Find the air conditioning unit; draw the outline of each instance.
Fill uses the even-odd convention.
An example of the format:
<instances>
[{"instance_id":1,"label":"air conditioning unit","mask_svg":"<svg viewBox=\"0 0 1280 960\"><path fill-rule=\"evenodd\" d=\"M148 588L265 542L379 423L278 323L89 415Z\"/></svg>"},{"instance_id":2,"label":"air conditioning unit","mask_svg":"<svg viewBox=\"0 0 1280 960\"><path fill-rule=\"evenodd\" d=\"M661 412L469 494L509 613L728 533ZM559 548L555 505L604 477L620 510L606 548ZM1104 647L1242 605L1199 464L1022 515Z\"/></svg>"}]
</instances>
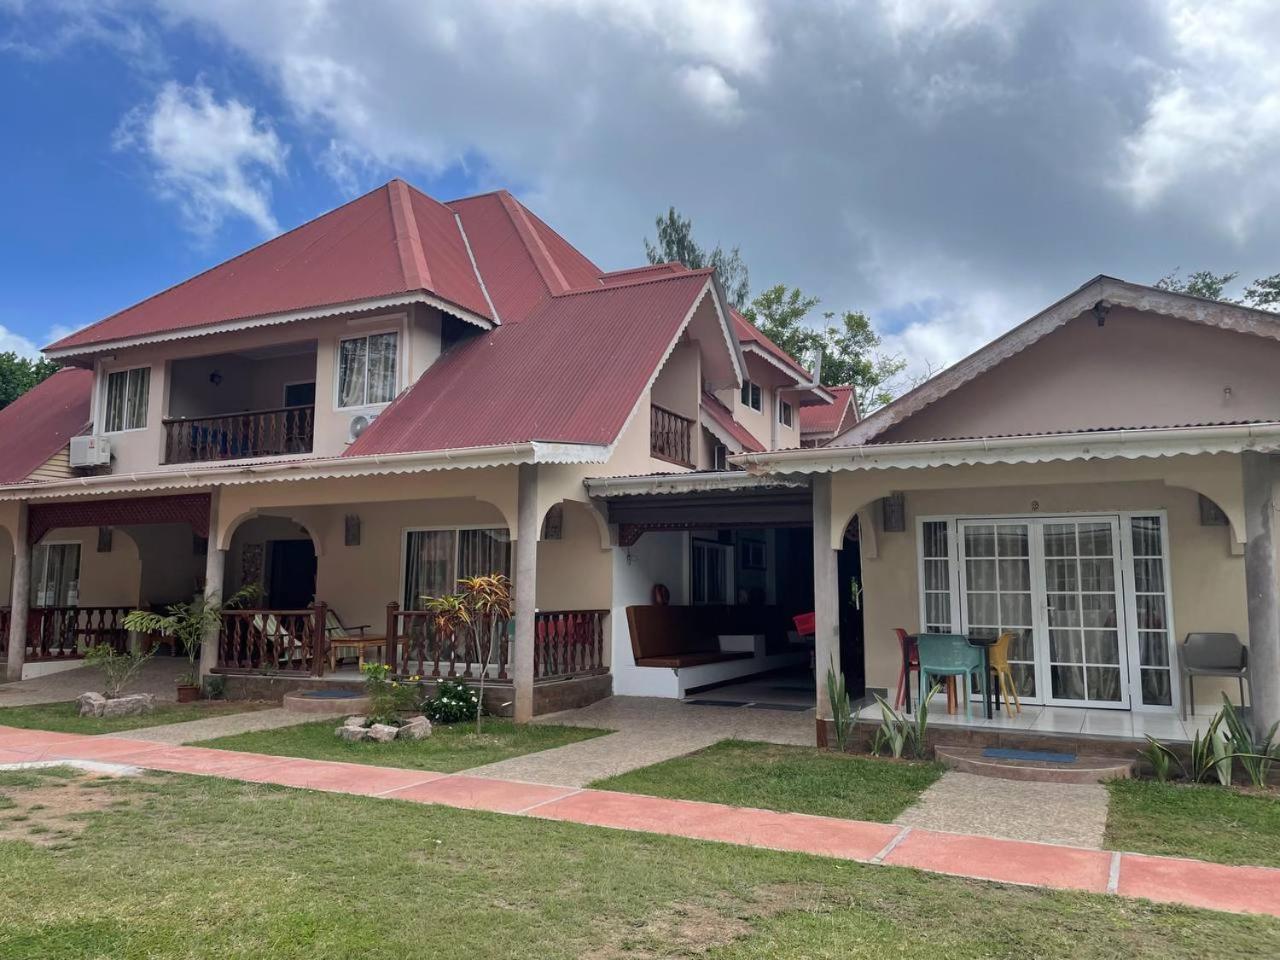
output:
<instances>
[{"instance_id":1,"label":"air conditioning unit","mask_svg":"<svg viewBox=\"0 0 1280 960\"><path fill-rule=\"evenodd\" d=\"M70 465L74 468L85 468L110 465L111 455L111 447L109 439L99 436L87 435L71 437L69 455Z\"/></svg>"},{"instance_id":2,"label":"air conditioning unit","mask_svg":"<svg viewBox=\"0 0 1280 960\"><path fill-rule=\"evenodd\" d=\"M375 413L368 415L358 415L353 417L349 424L349 429L348 442L354 442L373 422L377 416Z\"/></svg>"}]
</instances>

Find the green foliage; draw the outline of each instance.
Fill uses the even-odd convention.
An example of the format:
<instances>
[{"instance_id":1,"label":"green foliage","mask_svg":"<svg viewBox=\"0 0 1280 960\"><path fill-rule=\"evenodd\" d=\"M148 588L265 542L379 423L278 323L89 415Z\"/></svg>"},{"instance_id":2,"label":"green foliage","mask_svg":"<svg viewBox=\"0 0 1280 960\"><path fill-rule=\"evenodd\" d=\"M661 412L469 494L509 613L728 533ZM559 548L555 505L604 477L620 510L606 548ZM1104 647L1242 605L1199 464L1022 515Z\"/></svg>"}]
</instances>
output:
<instances>
[{"instance_id":1,"label":"green foliage","mask_svg":"<svg viewBox=\"0 0 1280 960\"><path fill-rule=\"evenodd\" d=\"M656 242L652 244L647 237L644 241L646 255L650 264L678 262L691 269L713 268L731 305L739 309L745 306L749 298L749 272L737 246L726 252L719 244L708 251L693 239L691 220L680 215L672 206L665 216L661 215L655 218Z\"/></svg>"},{"instance_id":2,"label":"green foliage","mask_svg":"<svg viewBox=\"0 0 1280 960\"><path fill-rule=\"evenodd\" d=\"M1219 274L1206 270L1195 271L1184 277L1180 275L1180 267L1175 269L1158 280L1155 286L1161 289L1280 313L1280 273L1257 279L1245 288L1242 296L1237 298L1226 295L1226 288L1239 276L1238 272Z\"/></svg>"},{"instance_id":3,"label":"green foliage","mask_svg":"<svg viewBox=\"0 0 1280 960\"><path fill-rule=\"evenodd\" d=\"M442 680L438 683L435 695L425 700L423 704L423 711L433 723L452 724L477 719L482 712L480 696L464 682L453 680Z\"/></svg>"},{"instance_id":4,"label":"green foliage","mask_svg":"<svg viewBox=\"0 0 1280 960\"><path fill-rule=\"evenodd\" d=\"M914 718L893 708L878 694L874 695L882 714L882 724L873 737L872 752L879 756L886 750L896 759L901 759L909 749L914 757L924 760L928 751L926 737L928 726L929 702L942 688L940 684L934 684L924 699L918 704Z\"/></svg>"},{"instance_id":5,"label":"green foliage","mask_svg":"<svg viewBox=\"0 0 1280 960\"><path fill-rule=\"evenodd\" d=\"M198 662L204 638L220 629L223 610L238 608L260 594L260 588L254 583L240 589L230 598L222 602L212 601L202 594L187 602L169 605L164 615L137 609L129 613L123 621L126 629L140 633L152 633L176 639L182 647L189 663L189 670L183 682L193 684L198 681Z\"/></svg>"},{"instance_id":6,"label":"green foliage","mask_svg":"<svg viewBox=\"0 0 1280 960\"><path fill-rule=\"evenodd\" d=\"M780 284L763 291L743 312L748 320L792 356L801 359L822 353L821 380L825 385L853 385L859 410L864 414L890 401L898 388L896 382L906 367L905 357L883 353L883 342L866 314L854 311L824 312L820 320L811 319L810 314L820 303L819 298L805 294L799 289Z\"/></svg>"},{"instance_id":7,"label":"green foliage","mask_svg":"<svg viewBox=\"0 0 1280 960\"><path fill-rule=\"evenodd\" d=\"M853 724L852 707L847 691L845 679L842 672L835 670L833 657L826 676L826 685L832 713L833 731L837 748L841 753L845 751Z\"/></svg>"},{"instance_id":8,"label":"green foliage","mask_svg":"<svg viewBox=\"0 0 1280 960\"><path fill-rule=\"evenodd\" d=\"M1151 736L1147 735L1148 746L1138 753L1152 766L1157 782L1166 783L1170 778L1173 764L1178 762L1176 755L1166 746Z\"/></svg>"},{"instance_id":9,"label":"green foliage","mask_svg":"<svg viewBox=\"0 0 1280 960\"><path fill-rule=\"evenodd\" d=\"M121 696L126 685L142 668L151 657L152 653L119 652L109 643L95 643L87 649L84 658L85 665L98 669L102 672L104 681L104 695L110 699Z\"/></svg>"},{"instance_id":10,"label":"green foliage","mask_svg":"<svg viewBox=\"0 0 1280 960\"><path fill-rule=\"evenodd\" d=\"M391 666L377 662L367 662L360 667L364 677L365 692L371 702L367 715L368 722L398 726L400 722L400 698L398 694L399 684L391 678Z\"/></svg>"},{"instance_id":11,"label":"green foliage","mask_svg":"<svg viewBox=\"0 0 1280 960\"><path fill-rule=\"evenodd\" d=\"M1267 785L1269 773L1273 763L1280 758L1280 746L1275 741L1280 722L1274 723L1265 735L1256 740L1250 727L1239 714L1236 708L1224 694L1221 715L1228 734L1234 758L1239 760L1242 768L1254 787L1261 788Z\"/></svg>"},{"instance_id":12,"label":"green foliage","mask_svg":"<svg viewBox=\"0 0 1280 960\"><path fill-rule=\"evenodd\" d=\"M41 382L57 370L58 366L51 361L43 358L33 360L20 356L11 350L0 354L0 410Z\"/></svg>"},{"instance_id":13,"label":"green foliage","mask_svg":"<svg viewBox=\"0 0 1280 960\"><path fill-rule=\"evenodd\" d=\"M204 695L207 699L214 700L220 700L225 697L227 684L226 677L218 674L212 674L204 678Z\"/></svg>"}]
</instances>

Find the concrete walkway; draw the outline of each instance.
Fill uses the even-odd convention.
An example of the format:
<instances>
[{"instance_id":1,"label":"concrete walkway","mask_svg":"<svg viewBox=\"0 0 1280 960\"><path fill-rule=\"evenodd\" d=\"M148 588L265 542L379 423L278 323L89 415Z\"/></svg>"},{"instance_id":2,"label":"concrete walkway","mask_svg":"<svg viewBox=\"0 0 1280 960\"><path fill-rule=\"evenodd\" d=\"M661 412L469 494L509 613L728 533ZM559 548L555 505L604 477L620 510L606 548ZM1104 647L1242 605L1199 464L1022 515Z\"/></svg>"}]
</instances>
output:
<instances>
[{"instance_id":1,"label":"concrete walkway","mask_svg":"<svg viewBox=\"0 0 1280 960\"><path fill-rule=\"evenodd\" d=\"M1050 888L1114 894L1227 911L1280 916L1280 869L1220 865L1196 861L946 833L897 825L846 820L479 777L185 747L176 747L111 736L84 736L0 727L0 765L61 759L103 761L149 769L473 809L830 857L866 863L910 867L947 875Z\"/></svg>"},{"instance_id":2,"label":"concrete walkway","mask_svg":"<svg viewBox=\"0 0 1280 960\"><path fill-rule=\"evenodd\" d=\"M73 700L85 691L102 691L103 679L100 669L86 667L78 667L26 680L0 683L0 706L24 706ZM126 693L152 693L158 701L175 701L177 679L188 670L186 659L170 657L155 657L148 661L125 689Z\"/></svg>"},{"instance_id":3,"label":"concrete walkway","mask_svg":"<svg viewBox=\"0 0 1280 960\"><path fill-rule=\"evenodd\" d=\"M925 791L918 800L895 820L896 824L944 832L969 834L1100 849L1103 843L1109 800L1106 788L1100 784L1077 785L1013 781L949 771Z\"/></svg>"},{"instance_id":4,"label":"concrete walkway","mask_svg":"<svg viewBox=\"0 0 1280 960\"><path fill-rule=\"evenodd\" d=\"M600 779L689 753L725 739L740 739L812 746L814 725L813 710L793 711L698 705L662 698L611 697L581 709L540 716L539 723L601 728L617 731L605 736L477 767L466 772L471 776L580 787Z\"/></svg>"},{"instance_id":5,"label":"concrete walkway","mask_svg":"<svg viewBox=\"0 0 1280 960\"><path fill-rule=\"evenodd\" d=\"M175 745L197 742L235 734L293 726L328 718L305 713L274 708L213 716L201 719L138 729L120 733L119 737L135 740ZM334 726L341 725L341 717L334 720Z\"/></svg>"}]
</instances>

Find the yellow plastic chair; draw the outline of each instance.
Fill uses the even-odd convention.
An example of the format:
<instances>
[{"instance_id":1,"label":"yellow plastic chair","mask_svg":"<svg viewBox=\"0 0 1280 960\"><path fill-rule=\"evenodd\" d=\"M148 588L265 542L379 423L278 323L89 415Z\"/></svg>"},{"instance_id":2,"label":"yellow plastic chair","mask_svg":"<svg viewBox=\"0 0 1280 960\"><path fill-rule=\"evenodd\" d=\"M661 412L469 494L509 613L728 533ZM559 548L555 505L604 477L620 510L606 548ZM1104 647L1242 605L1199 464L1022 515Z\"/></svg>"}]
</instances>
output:
<instances>
[{"instance_id":1,"label":"yellow plastic chair","mask_svg":"<svg viewBox=\"0 0 1280 960\"><path fill-rule=\"evenodd\" d=\"M1007 712L1020 714L1021 709L1015 682L1008 660L1008 652L1015 635L1009 631L1000 635L995 643L989 650L989 664L996 677L999 693L1003 698Z\"/></svg>"}]
</instances>

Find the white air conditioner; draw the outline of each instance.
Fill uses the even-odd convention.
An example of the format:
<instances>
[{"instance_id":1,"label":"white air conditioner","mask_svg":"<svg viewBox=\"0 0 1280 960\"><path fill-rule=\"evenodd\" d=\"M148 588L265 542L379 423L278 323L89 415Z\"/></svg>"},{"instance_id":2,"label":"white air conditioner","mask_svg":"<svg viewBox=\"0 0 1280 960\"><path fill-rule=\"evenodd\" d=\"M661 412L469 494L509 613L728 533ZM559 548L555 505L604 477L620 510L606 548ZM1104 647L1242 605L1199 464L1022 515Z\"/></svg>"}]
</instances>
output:
<instances>
[{"instance_id":1,"label":"white air conditioner","mask_svg":"<svg viewBox=\"0 0 1280 960\"><path fill-rule=\"evenodd\" d=\"M100 436L86 435L72 437L70 441L70 450L69 454L70 464L73 468L81 468L105 466L110 464L111 456L111 447L109 439Z\"/></svg>"},{"instance_id":2,"label":"white air conditioner","mask_svg":"<svg viewBox=\"0 0 1280 960\"><path fill-rule=\"evenodd\" d=\"M348 442L353 442L373 423L378 414L370 414L368 415L357 415L352 418L349 424L349 429Z\"/></svg>"}]
</instances>

